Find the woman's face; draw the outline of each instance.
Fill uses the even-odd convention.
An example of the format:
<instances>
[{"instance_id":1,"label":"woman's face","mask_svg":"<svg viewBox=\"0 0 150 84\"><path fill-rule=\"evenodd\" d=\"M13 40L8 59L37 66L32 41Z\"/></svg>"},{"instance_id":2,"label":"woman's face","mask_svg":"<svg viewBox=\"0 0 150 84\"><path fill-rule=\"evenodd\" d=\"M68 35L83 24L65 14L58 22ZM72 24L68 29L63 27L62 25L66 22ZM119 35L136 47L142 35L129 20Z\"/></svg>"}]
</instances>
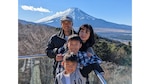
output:
<instances>
[{"instance_id":1,"label":"woman's face","mask_svg":"<svg viewBox=\"0 0 150 84\"><path fill-rule=\"evenodd\" d=\"M84 27L79 31L79 35L81 39L83 42L83 43L87 41L89 39L90 35L90 30Z\"/></svg>"}]
</instances>

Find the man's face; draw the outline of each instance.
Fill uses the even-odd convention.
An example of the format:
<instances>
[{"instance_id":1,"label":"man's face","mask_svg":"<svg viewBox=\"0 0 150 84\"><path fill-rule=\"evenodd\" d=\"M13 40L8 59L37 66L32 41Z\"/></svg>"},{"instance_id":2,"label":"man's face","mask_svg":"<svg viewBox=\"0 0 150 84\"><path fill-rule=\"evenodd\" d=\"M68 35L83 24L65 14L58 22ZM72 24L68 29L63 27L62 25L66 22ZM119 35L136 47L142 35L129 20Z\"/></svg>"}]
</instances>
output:
<instances>
[{"instance_id":1,"label":"man's face","mask_svg":"<svg viewBox=\"0 0 150 84\"><path fill-rule=\"evenodd\" d=\"M67 45L68 46L68 50L71 52L75 52L73 53L77 54L82 45L80 42L81 41L75 40L70 40Z\"/></svg>"},{"instance_id":2,"label":"man's face","mask_svg":"<svg viewBox=\"0 0 150 84\"><path fill-rule=\"evenodd\" d=\"M64 31L66 31L66 32L71 30L72 28L72 22L67 20L63 21L62 20L61 24Z\"/></svg>"}]
</instances>

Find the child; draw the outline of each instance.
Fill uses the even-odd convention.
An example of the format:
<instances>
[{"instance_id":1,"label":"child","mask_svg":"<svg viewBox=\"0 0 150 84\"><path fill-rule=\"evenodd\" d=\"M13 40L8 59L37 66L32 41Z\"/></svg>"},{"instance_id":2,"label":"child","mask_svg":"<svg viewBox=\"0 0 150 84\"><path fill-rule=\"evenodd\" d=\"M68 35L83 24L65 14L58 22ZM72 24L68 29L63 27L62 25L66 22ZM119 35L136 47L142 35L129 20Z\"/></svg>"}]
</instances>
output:
<instances>
[{"instance_id":1,"label":"child","mask_svg":"<svg viewBox=\"0 0 150 84\"><path fill-rule=\"evenodd\" d=\"M63 71L56 76L55 80L55 84L85 84L86 79L81 75L79 68L77 68L77 63L78 65L77 60L77 56L71 53L66 53L64 57L63 58L62 64L64 68L64 71Z\"/></svg>"}]
</instances>

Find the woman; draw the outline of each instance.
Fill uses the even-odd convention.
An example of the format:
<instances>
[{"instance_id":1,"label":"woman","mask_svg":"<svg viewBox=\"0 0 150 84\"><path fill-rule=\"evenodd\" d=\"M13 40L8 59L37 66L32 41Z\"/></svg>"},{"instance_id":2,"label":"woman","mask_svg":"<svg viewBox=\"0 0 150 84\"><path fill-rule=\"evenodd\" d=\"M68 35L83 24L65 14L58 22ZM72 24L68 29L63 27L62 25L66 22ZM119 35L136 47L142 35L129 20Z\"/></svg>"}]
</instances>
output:
<instances>
[{"instance_id":1,"label":"woman","mask_svg":"<svg viewBox=\"0 0 150 84\"><path fill-rule=\"evenodd\" d=\"M94 37L94 32L92 26L88 24L83 24L79 29L78 34L80 37L82 41L82 48L81 46L80 51L88 52L86 53L90 56L91 55L95 55L96 57L96 55L92 47L93 46L95 42ZM103 84L106 84L106 82L102 75L98 73L96 73L98 71L95 71L95 72L101 81ZM101 70L103 75L104 73L102 72L104 72L102 68L100 66L100 72Z\"/></svg>"}]
</instances>

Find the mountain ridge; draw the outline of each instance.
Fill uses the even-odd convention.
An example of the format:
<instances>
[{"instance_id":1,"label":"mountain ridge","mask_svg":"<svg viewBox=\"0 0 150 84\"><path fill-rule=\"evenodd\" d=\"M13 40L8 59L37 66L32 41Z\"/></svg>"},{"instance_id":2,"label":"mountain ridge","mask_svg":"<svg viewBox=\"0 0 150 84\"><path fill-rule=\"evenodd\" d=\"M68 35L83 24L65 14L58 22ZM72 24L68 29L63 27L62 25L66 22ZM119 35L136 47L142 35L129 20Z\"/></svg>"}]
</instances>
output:
<instances>
[{"instance_id":1,"label":"mountain ridge","mask_svg":"<svg viewBox=\"0 0 150 84\"><path fill-rule=\"evenodd\" d=\"M86 13L78 8L72 7L74 8L69 8L64 11L60 12L57 12L56 14L49 16L48 16L44 18L42 18L35 22L36 23L46 24L49 25L57 27L61 27L60 20L61 17L65 15L68 15L72 17L73 19L74 26L77 27L81 26L83 24L90 24L94 27L99 28L112 28L123 29L127 29L131 30L132 26L127 25L123 24L119 24L107 21L102 19L96 18Z\"/></svg>"}]
</instances>

